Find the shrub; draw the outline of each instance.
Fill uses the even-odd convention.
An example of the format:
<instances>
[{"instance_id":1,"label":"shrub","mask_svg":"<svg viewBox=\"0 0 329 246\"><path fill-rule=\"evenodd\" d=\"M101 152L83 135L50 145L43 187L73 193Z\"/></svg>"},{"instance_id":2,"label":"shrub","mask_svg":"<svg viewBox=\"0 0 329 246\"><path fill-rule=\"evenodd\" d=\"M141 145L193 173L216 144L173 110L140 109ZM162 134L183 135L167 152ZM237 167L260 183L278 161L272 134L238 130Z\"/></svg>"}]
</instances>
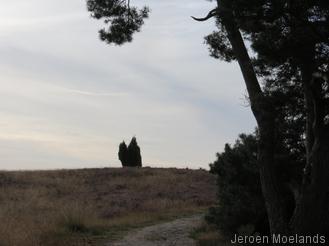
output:
<instances>
[{"instance_id":1,"label":"shrub","mask_svg":"<svg viewBox=\"0 0 329 246\"><path fill-rule=\"evenodd\" d=\"M218 187L218 205L210 209L206 218L208 222L216 224L222 231L229 234L238 232L242 228L246 227L253 228L253 232L257 231L261 233L268 233L268 226L265 205L262 194L257 163L257 141L255 135L249 135L241 134L233 147L226 143L224 152L217 155L217 159L214 163L210 164L211 172L218 175L217 181Z\"/></svg>"},{"instance_id":2,"label":"shrub","mask_svg":"<svg viewBox=\"0 0 329 246\"><path fill-rule=\"evenodd\" d=\"M221 230L227 234L237 233L244 234L248 234L259 233L265 235L269 234L269 228L268 219L262 192L257 161L257 151L258 147L256 134L241 134L233 146L226 144L223 153L217 154L217 159L214 163L210 164L210 172L217 174L218 202L218 206L210 208L209 212L206 218L208 222L216 224ZM298 156L288 148L279 137L275 149L275 169L283 193L282 198L286 205L288 213L292 215L295 205L295 198L298 194L298 187L301 182L301 178L299 174L304 162L304 154L300 151Z\"/></svg>"},{"instance_id":3,"label":"shrub","mask_svg":"<svg viewBox=\"0 0 329 246\"><path fill-rule=\"evenodd\" d=\"M130 144L127 147L124 141L119 145L119 151L118 155L123 167L127 167L125 166L132 167L142 167L142 159L140 151L140 147L139 147L135 136L131 140Z\"/></svg>"},{"instance_id":4,"label":"shrub","mask_svg":"<svg viewBox=\"0 0 329 246\"><path fill-rule=\"evenodd\" d=\"M125 142L123 141L121 144L120 142L118 155L120 162L121 160L122 166L127 166L127 146Z\"/></svg>"}]
</instances>

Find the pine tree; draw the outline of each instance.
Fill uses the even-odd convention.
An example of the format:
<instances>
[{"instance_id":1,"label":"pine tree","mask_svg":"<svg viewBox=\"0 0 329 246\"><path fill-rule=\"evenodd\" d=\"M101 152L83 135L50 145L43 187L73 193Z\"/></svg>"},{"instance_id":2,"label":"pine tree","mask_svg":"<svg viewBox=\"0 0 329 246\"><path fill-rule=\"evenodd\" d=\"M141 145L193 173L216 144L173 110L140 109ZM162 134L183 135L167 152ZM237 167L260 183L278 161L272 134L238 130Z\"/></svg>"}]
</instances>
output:
<instances>
[{"instance_id":1,"label":"pine tree","mask_svg":"<svg viewBox=\"0 0 329 246\"><path fill-rule=\"evenodd\" d=\"M131 140L130 145L129 143L127 154L128 152L127 158L127 162L129 166L136 167L142 167L142 160L140 152L140 148L137 143L136 137L133 137Z\"/></svg>"},{"instance_id":2,"label":"pine tree","mask_svg":"<svg viewBox=\"0 0 329 246\"><path fill-rule=\"evenodd\" d=\"M124 166L128 166L127 163L127 146L125 142L123 141L121 144L120 142L118 156L120 161L121 161L123 168Z\"/></svg>"}]
</instances>

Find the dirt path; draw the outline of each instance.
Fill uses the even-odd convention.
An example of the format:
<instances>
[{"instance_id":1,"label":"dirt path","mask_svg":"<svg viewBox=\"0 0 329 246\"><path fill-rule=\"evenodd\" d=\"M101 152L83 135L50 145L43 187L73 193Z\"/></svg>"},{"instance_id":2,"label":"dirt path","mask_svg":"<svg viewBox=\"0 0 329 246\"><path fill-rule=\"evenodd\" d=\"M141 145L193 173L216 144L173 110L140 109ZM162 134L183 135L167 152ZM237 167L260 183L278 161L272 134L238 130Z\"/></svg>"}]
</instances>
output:
<instances>
[{"instance_id":1,"label":"dirt path","mask_svg":"<svg viewBox=\"0 0 329 246\"><path fill-rule=\"evenodd\" d=\"M202 215L196 215L196 216L180 219L174 221L151 226L146 227L142 229L136 230L131 232L125 237L121 240L114 243L107 244L107 246L192 246L196 245L193 239L189 238L190 232L200 224L202 220Z\"/></svg>"}]
</instances>

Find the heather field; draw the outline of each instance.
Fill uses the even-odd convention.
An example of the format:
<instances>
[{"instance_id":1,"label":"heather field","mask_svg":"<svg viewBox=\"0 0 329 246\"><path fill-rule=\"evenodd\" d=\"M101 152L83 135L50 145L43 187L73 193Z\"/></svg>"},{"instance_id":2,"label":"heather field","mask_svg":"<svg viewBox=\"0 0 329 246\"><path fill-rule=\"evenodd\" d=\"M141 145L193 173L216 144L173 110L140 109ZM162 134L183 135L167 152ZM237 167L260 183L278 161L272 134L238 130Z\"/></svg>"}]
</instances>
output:
<instances>
[{"instance_id":1,"label":"heather field","mask_svg":"<svg viewBox=\"0 0 329 246\"><path fill-rule=\"evenodd\" d=\"M215 182L215 177L203 170L175 169L131 168L107 168L103 169L92 169L70 170L0 172L0 246L69 245L102 245L120 238L128 232L133 229L203 212L210 206L214 204L216 191Z\"/></svg>"}]
</instances>

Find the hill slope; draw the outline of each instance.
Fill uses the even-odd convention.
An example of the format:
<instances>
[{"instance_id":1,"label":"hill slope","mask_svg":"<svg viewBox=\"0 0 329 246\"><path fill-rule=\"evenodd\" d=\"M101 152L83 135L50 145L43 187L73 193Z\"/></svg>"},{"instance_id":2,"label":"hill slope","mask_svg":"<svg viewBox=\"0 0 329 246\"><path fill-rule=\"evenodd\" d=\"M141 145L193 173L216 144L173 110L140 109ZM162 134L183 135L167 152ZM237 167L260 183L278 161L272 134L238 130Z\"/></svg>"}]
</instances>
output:
<instances>
[{"instance_id":1,"label":"hill slope","mask_svg":"<svg viewBox=\"0 0 329 246\"><path fill-rule=\"evenodd\" d=\"M19 172L0 172L0 245L20 246L41 245L101 245L101 242L118 237L126 230L151 224L161 220L166 220L195 213L205 209L215 202L215 178L206 171L182 169L124 168L107 168L105 169L93 169Z\"/></svg>"}]
</instances>

